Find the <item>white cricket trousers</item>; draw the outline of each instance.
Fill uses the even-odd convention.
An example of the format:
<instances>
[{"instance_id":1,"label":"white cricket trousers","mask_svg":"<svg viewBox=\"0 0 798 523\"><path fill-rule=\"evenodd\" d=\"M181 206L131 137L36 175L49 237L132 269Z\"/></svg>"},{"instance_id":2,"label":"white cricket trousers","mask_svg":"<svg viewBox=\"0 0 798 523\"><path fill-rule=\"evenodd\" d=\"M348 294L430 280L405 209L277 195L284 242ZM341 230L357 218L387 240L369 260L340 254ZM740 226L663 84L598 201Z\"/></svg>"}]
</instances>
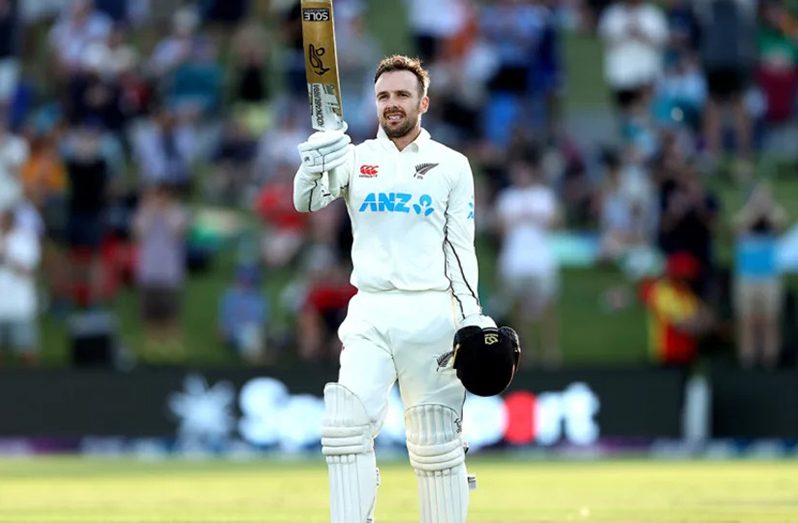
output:
<instances>
[{"instance_id":1,"label":"white cricket trousers","mask_svg":"<svg viewBox=\"0 0 798 523\"><path fill-rule=\"evenodd\" d=\"M461 417L465 394L465 390L451 366L438 371L437 358L452 349L453 338L457 328L459 312L454 298L447 291L387 291L374 293L360 291L350 301L347 315L338 332L344 347L340 357L339 383L354 393L363 403L374 427L379 431L386 415L389 393L394 383L398 381L404 409L424 404L436 404L448 406Z\"/></svg>"}]
</instances>

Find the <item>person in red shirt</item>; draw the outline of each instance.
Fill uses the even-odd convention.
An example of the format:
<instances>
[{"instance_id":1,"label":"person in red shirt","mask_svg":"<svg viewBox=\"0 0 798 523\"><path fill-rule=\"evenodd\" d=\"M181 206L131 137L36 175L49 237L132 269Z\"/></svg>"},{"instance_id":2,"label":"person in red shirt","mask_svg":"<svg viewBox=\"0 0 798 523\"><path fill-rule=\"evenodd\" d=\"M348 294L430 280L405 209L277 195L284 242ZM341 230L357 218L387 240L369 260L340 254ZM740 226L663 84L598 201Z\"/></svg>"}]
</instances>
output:
<instances>
[{"instance_id":1,"label":"person in red shirt","mask_svg":"<svg viewBox=\"0 0 798 523\"><path fill-rule=\"evenodd\" d=\"M265 231L262 243L262 253L265 264L269 268L282 268L287 266L295 260L306 239L308 224L308 216L298 212L294 209L292 196L294 167L281 164L276 167L273 175L264 185L257 198L256 205L256 211L263 221Z\"/></svg>"},{"instance_id":2,"label":"person in red shirt","mask_svg":"<svg viewBox=\"0 0 798 523\"><path fill-rule=\"evenodd\" d=\"M709 330L713 322L711 312L692 287L701 270L699 261L689 253L677 252L667 258L665 274L656 280L644 282L641 288L641 296L649 313L649 341L652 357L657 364L683 366L692 364L698 356L699 338Z\"/></svg>"},{"instance_id":3,"label":"person in red shirt","mask_svg":"<svg viewBox=\"0 0 798 523\"><path fill-rule=\"evenodd\" d=\"M342 346L336 335L337 329L345 317L350 299L356 294L357 290L348 280L348 268L339 259L330 259L329 263L319 262L317 267L310 275L310 280L302 307L297 318L297 336L299 355L303 361L324 362L337 362Z\"/></svg>"}]
</instances>

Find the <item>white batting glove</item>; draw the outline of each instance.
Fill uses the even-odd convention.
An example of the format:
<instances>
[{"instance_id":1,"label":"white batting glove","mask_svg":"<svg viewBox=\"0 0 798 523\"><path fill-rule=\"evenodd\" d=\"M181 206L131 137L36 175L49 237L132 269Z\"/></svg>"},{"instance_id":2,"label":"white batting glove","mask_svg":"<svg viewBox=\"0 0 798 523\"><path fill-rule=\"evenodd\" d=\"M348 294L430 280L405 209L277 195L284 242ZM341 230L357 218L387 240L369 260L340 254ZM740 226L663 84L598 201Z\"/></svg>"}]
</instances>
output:
<instances>
[{"instance_id":1,"label":"white batting glove","mask_svg":"<svg viewBox=\"0 0 798 523\"><path fill-rule=\"evenodd\" d=\"M341 130L331 131L321 131L313 133L308 139L297 147L300 155L303 171L312 174L319 174L336 168L344 164L350 151L351 138L346 134L347 127L345 123Z\"/></svg>"}]
</instances>

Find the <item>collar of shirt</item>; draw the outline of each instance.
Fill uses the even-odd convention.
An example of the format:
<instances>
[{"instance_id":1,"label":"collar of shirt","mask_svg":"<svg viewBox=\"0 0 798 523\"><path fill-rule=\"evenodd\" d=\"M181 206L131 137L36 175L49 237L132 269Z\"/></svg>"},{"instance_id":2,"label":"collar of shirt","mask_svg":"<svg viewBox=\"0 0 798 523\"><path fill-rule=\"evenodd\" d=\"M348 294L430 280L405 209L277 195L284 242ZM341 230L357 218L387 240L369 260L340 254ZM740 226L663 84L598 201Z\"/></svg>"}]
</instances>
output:
<instances>
[{"instance_id":1,"label":"collar of shirt","mask_svg":"<svg viewBox=\"0 0 798 523\"><path fill-rule=\"evenodd\" d=\"M427 143L431 140L431 135L426 129L422 128L417 138L406 147L415 152L417 152ZM388 137L383 128L380 126L377 133L377 138L382 145L387 148L389 147L396 151L396 147L392 140Z\"/></svg>"}]
</instances>

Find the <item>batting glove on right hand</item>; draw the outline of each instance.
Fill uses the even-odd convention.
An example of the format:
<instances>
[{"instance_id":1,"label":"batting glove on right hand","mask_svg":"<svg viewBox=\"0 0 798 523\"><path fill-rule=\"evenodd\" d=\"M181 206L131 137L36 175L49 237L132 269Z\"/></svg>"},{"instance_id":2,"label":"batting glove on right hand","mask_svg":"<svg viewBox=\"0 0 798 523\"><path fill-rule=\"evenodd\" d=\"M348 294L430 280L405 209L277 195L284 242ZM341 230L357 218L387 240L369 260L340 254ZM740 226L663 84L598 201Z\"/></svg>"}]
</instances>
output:
<instances>
[{"instance_id":1,"label":"batting glove on right hand","mask_svg":"<svg viewBox=\"0 0 798 523\"><path fill-rule=\"evenodd\" d=\"M345 163L351 148L351 139L346 133L346 123L341 130L331 131L320 131L312 134L308 139L297 147L302 163L302 169L307 173L320 175L322 173L339 167Z\"/></svg>"}]
</instances>

